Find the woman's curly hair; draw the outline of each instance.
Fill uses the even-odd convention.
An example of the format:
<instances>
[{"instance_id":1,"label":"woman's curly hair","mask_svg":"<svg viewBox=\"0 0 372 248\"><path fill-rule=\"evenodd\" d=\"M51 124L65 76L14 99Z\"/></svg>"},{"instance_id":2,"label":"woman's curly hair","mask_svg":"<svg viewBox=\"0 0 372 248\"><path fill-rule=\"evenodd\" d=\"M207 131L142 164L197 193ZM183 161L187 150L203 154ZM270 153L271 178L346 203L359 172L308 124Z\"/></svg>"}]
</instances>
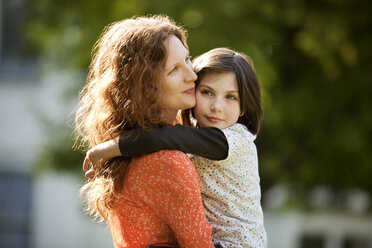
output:
<instances>
[{"instance_id":1,"label":"woman's curly hair","mask_svg":"<svg viewBox=\"0 0 372 248\"><path fill-rule=\"evenodd\" d=\"M166 62L167 52L164 41L172 35L177 36L187 49L186 38L186 31L177 25L166 16L156 15L154 16L134 17L111 24L106 27L93 50L93 56L88 75L86 84L80 93L80 100L77 107L75 122L76 145L81 148L88 149L96 145L114 138L118 136L125 131L136 128L141 128L145 129L167 125L163 114L164 110L160 102L162 94L161 84L164 76L163 68ZM116 158L100 168L95 168L95 179L82 186L81 193L85 195L87 202L87 211L95 217L106 219L115 199L119 196L125 176L129 168L130 159Z\"/></svg>"}]
</instances>

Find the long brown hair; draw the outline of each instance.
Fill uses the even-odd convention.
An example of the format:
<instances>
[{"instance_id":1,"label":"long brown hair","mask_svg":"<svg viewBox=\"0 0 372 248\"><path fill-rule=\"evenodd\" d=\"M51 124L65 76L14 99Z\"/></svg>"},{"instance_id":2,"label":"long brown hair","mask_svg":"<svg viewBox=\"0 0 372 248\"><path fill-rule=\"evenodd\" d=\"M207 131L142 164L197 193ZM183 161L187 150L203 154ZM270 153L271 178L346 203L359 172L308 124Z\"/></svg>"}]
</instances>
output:
<instances>
[{"instance_id":1,"label":"long brown hair","mask_svg":"<svg viewBox=\"0 0 372 248\"><path fill-rule=\"evenodd\" d=\"M161 84L164 75L163 68L166 62L167 52L164 42L169 36L174 35L179 38L187 49L185 29L178 26L166 16L155 15L157 16L135 17L117 22L107 26L93 49L93 56L86 84L80 93L80 100L77 107L75 122L75 130L78 147L89 148L118 136L126 130L137 128L145 129L167 125L164 115L164 110L160 103L161 95ZM119 196L125 176L129 168L130 159L118 158L105 165L95 169L95 179L85 184L80 191L85 194L87 205L87 211L96 218L107 219L108 212L113 205L114 200Z\"/></svg>"},{"instance_id":2,"label":"long brown hair","mask_svg":"<svg viewBox=\"0 0 372 248\"><path fill-rule=\"evenodd\" d=\"M198 77L195 84L198 85L206 74L211 73L234 72L237 82L240 101L240 108L243 114L238 120L237 122L246 126L251 133L256 134L258 133L262 116L262 107L260 87L260 83L255 71L253 63L249 57L243 53L236 52L228 48L215 48L197 57L193 61L194 70ZM193 115L192 109L183 111L183 120L185 124L195 126L192 121Z\"/></svg>"}]
</instances>

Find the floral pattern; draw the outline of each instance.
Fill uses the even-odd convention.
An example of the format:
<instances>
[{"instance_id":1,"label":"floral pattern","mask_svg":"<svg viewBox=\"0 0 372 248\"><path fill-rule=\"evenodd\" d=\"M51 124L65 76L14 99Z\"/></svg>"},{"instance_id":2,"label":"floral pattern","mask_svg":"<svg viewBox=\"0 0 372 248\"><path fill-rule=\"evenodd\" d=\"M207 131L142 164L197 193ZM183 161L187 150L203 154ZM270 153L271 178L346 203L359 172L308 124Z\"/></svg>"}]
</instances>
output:
<instances>
[{"instance_id":1,"label":"floral pattern","mask_svg":"<svg viewBox=\"0 0 372 248\"><path fill-rule=\"evenodd\" d=\"M183 152L167 150L132 158L129 171L123 184L122 197L115 202L108 221L112 235L115 248L134 247L143 247L147 244L152 244L179 245L180 247L201 248L214 247L211 238L211 226L207 223L201 197L201 189L200 180L194 166L190 160Z\"/></svg>"},{"instance_id":2,"label":"floral pattern","mask_svg":"<svg viewBox=\"0 0 372 248\"><path fill-rule=\"evenodd\" d=\"M239 124L235 124L223 130L229 145L229 155L225 160L215 161L198 156L192 157L201 180L202 190L202 196L205 206L207 219L213 228L212 238L214 243L220 244L224 247L267 247L267 240L263 220L263 214L260 202L261 198L260 181L258 170L258 164L257 151L254 142L256 136L250 133L245 126Z\"/></svg>"}]
</instances>

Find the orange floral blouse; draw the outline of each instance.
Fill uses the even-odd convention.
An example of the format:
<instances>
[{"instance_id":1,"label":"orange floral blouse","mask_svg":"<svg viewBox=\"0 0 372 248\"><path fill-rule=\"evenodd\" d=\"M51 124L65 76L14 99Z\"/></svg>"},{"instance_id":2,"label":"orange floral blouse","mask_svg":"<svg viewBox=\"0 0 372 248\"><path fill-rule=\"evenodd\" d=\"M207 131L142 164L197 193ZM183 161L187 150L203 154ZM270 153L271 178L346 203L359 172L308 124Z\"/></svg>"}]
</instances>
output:
<instances>
[{"instance_id":1,"label":"orange floral blouse","mask_svg":"<svg viewBox=\"0 0 372 248\"><path fill-rule=\"evenodd\" d=\"M132 158L129 171L123 184L122 197L115 202L108 220L115 248L134 247L144 247L148 245L178 246L182 247L203 248L214 247L211 238L211 226L207 223L201 196L201 189L200 180L194 166L188 157L183 152L172 150L164 150L151 154Z\"/></svg>"}]
</instances>

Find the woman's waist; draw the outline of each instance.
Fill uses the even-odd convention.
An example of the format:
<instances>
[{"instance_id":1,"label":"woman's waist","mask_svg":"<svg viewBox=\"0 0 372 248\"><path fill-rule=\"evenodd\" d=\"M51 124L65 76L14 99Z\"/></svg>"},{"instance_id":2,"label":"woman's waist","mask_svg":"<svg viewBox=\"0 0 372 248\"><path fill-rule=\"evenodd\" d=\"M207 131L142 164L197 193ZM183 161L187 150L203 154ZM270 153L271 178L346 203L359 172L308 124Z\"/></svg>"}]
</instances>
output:
<instances>
[{"instance_id":1,"label":"woman's waist","mask_svg":"<svg viewBox=\"0 0 372 248\"><path fill-rule=\"evenodd\" d=\"M144 247L149 244L177 244L177 241L168 225L159 218L142 210L129 210L124 207L124 209L120 209L120 212L112 211L108 222L114 243L118 243L120 247Z\"/></svg>"}]
</instances>

